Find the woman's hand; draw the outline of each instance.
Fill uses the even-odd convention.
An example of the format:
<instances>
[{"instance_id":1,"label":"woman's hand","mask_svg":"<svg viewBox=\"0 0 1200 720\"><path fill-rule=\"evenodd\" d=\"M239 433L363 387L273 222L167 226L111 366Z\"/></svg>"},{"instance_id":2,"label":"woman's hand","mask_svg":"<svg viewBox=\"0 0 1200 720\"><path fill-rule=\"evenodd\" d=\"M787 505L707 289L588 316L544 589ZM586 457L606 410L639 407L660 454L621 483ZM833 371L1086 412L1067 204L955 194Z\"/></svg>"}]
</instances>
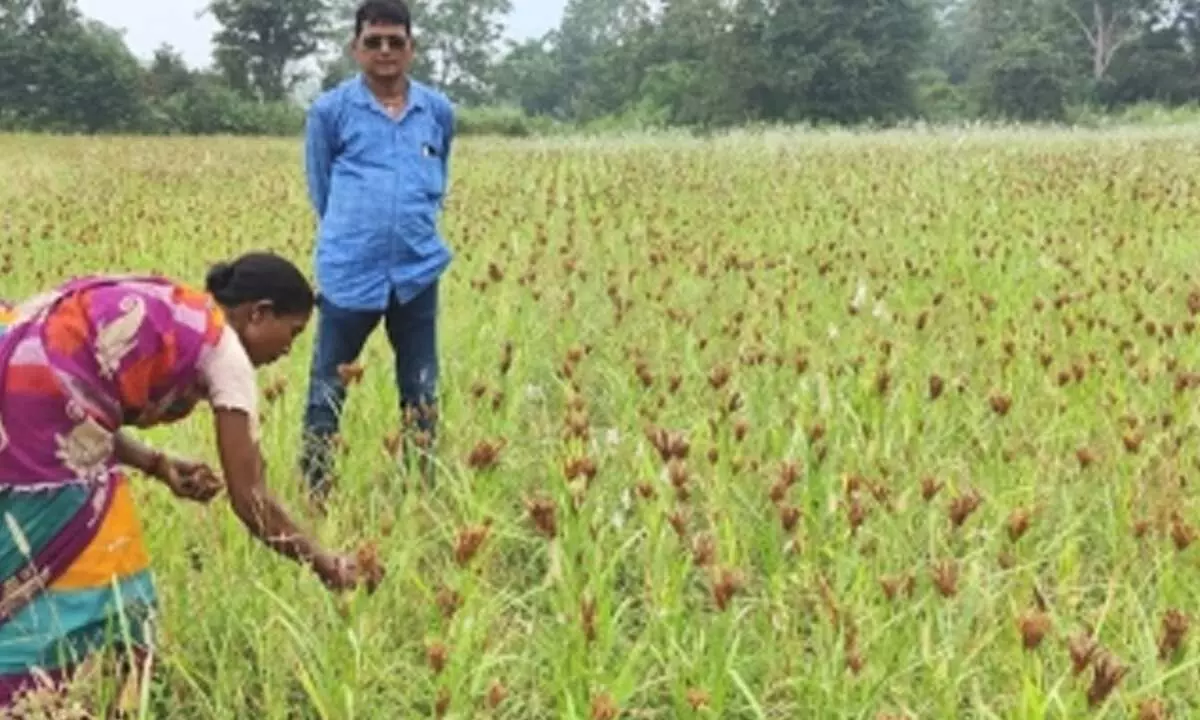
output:
<instances>
[{"instance_id":1,"label":"woman's hand","mask_svg":"<svg viewBox=\"0 0 1200 720\"><path fill-rule=\"evenodd\" d=\"M353 589L361 584L365 584L369 593L374 593L383 578L384 572L382 566L377 563L361 564L355 556L320 553L313 558L313 569L329 589L336 592Z\"/></svg>"},{"instance_id":2,"label":"woman's hand","mask_svg":"<svg viewBox=\"0 0 1200 720\"><path fill-rule=\"evenodd\" d=\"M217 495L224 483L207 464L170 457L161 452L153 450L124 432L118 432L116 436L116 454L118 461L162 482L178 497L205 503Z\"/></svg>"},{"instance_id":3,"label":"woman's hand","mask_svg":"<svg viewBox=\"0 0 1200 720\"><path fill-rule=\"evenodd\" d=\"M344 556L327 551L305 532L300 529L266 486L263 476L264 462L258 447L251 435L249 418L245 412L218 408L214 409L217 439L231 507L251 534L279 553L312 569L327 587L335 591L347 590L364 582L372 593L383 578L383 570L375 558L368 553L362 557Z\"/></svg>"},{"instance_id":4,"label":"woman's hand","mask_svg":"<svg viewBox=\"0 0 1200 720\"><path fill-rule=\"evenodd\" d=\"M205 463L159 455L152 474L170 488L178 498L204 503L211 501L223 489L224 481Z\"/></svg>"}]
</instances>

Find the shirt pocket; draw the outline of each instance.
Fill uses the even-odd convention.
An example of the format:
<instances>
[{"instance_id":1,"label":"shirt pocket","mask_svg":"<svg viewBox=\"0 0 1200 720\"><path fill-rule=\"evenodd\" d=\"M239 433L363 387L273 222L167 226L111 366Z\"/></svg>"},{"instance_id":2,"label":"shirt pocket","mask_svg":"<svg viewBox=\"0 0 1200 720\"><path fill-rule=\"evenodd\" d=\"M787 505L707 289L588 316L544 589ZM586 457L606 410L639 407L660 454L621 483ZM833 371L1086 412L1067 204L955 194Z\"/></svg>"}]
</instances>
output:
<instances>
[{"instance_id":1,"label":"shirt pocket","mask_svg":"<svg viewBox=\"0 0 1200 720\"><path fill-rule=\"evenodd\" d=\"M416 175L422 191L430 201L437 201L443 196L446 184L444 149L444 134L436 124L431 122L417 131L416 135L414 164L417 169Z\"/></svg>"}]
</instances>

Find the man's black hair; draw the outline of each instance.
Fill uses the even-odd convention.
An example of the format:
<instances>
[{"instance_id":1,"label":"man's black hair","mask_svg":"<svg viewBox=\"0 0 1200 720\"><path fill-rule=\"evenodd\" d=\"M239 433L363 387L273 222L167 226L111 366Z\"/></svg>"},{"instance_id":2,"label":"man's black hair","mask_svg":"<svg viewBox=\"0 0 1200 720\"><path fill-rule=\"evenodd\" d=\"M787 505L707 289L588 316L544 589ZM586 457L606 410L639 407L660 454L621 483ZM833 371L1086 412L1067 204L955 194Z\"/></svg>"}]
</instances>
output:
<instances>
[{"instance_id":1,"label":"man's black hair","mask_svg":"<svg viewBox=\"0 0 1200 720\"><path fill-rule=\"evenodd\" d=\"M360 37L364 28L368 25L375 24L403 25L407 33L411 34L411 13L406 3L401 0L368 0L359 6L355 18L355 38Z\"/></svg>"}]
</instances>

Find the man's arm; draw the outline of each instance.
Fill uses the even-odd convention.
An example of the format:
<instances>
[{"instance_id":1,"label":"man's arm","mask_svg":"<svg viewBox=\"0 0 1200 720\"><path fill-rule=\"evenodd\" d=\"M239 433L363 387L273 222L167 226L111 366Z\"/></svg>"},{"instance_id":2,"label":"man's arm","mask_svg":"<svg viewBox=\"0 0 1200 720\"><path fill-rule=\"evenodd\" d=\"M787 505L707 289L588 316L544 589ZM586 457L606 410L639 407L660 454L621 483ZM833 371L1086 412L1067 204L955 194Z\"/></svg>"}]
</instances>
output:
<instances>
[{"instance_id":1,"label":"man's arm","mask_svg":"<svg viewBox=\"0 0 1200 720\"><path fill-rule=\"evenodd\" d=\"M443 111L444 137L444 147L442 148L443 160L446 165L447 175L448 176L450 158L454 140L455 139L456 119L453 105L447 101Z\"/></svg>"},{"instance_id":2,"label":"man's arm","mask_svg":"<svg viewBox=\"0 0 1200 720\"><path fill-rule=\"evenodd\" d=\"M446 184L449 186L451 154L455 138L456 120L453 105L445 99L441 114L441 123L443 127L443 146L441 150L441 156ZM444 210L445 192L439 205Z\"/></svg>"},{"instance_id":3,"label":"man's arm","mask_svg":"<svg viewBox=\"0 0 1200 720\"><path fill-rule=\"evenodd\" d=\"M333 157L333 137L330 124L324 115L320 105L316 104L309 111L306 122L305 163L307 186L311 205L318 218L323 218L326 211Z\"/></svg>"}]
</instances>

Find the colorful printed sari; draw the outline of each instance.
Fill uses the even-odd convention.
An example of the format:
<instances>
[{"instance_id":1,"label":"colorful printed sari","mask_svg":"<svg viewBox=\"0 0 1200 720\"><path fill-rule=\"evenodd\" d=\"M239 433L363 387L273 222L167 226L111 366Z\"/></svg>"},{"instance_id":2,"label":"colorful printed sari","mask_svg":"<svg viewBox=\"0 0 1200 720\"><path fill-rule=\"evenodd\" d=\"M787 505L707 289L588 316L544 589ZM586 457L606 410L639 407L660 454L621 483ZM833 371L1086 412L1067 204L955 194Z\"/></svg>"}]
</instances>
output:
<instances>
[{"instance_id":1,"label":"colorful printed sari","mask_svg":"<svg viewBox=\"0 0 1200 720\"><path fill-rule=\"evenodd\" d=\"M0 306L0 713L40 678L59 682L97 650L108 648L146 649L151 646L156 593L129 483L115 461L115 434L123 425L152 426L186 417L204 392L199 367L226 329L223 314L210 297L159 278L82 278L20 307Z\"/></svg>"}]
</instances>

